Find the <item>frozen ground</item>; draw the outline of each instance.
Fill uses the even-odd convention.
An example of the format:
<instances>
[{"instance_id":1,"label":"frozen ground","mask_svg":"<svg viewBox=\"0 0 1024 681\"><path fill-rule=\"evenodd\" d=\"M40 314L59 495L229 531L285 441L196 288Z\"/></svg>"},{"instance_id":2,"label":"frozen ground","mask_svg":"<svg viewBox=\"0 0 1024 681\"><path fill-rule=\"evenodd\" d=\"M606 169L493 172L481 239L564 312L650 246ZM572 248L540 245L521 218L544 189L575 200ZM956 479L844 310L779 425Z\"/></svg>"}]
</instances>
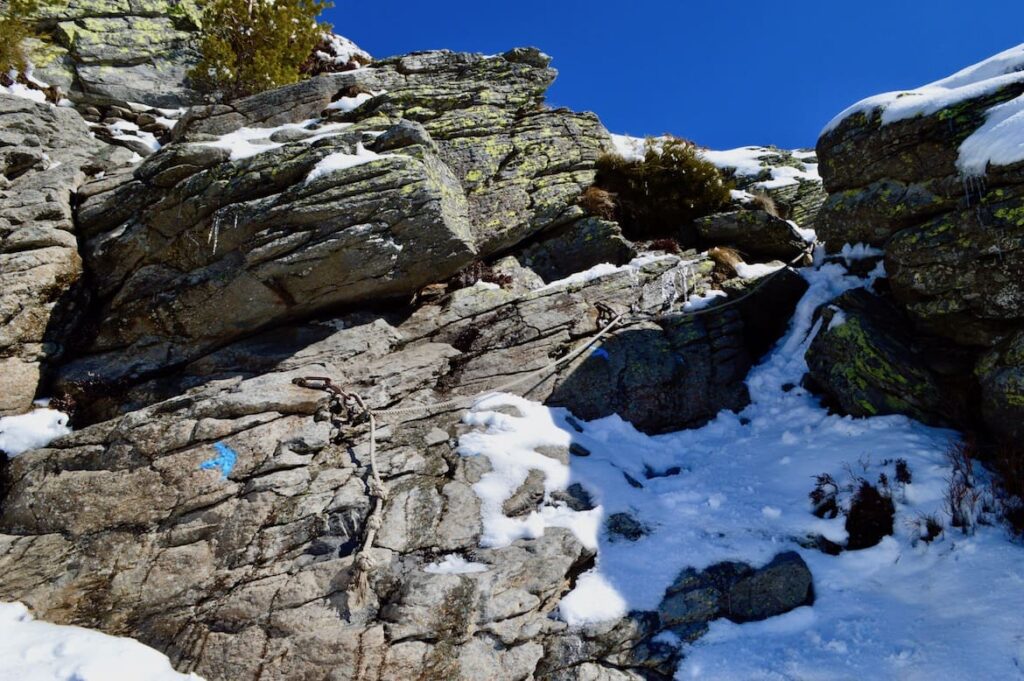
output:
<instances>
[{"instance_id":1,"label":"frozen ground","mask_svg":"<svg viewBox=\"0 0 1024 681\"><path fill-rule=\"evenodd\" d=\"M859 419L831 415L798 384L805 371L804 351L817 329L812 311L845 289L865 284L834 263L803 272L810 285L785 336L748 378L752 404L740 414L724 412L703 428L649 438L615 416L584 424L582 434L569 425L570 414L509 395L490 396L477 404L465 420L483 428L460 439L462 455L489 457L494 470L475 487L483 501L484 543L493 546L536 535L553 526L570 527L585 545L598 545L598 564L561 603L560 616L572 625L615 618L632 609L656 609L667 587L685 567L701 568L726 559L761 565L783 550L799 550L815 576L816 603L776 618L742 625L717 620L706 636L687 648L676 678L726 680L783 679L1024 679L1024 550L999 526L983 526L970 538L950 526L942 497L951 471L944 452L957 433L931 428L900 416ZM895 534L872 548L832 556L800 546L799 540L815 533L840 543L846 538L843 518L824 520L812 515L808 495L815 475L828 472L842 483L861 477L874 482L883 471L893 481L895 458L906 459L913 477L911 484L892 486L896 510ZM599 508L585 513L552 504L524 519L501 516L501 501L521 484L531 466L546 471L548 492L579 481L594 496ZM613 513L628 513L649 532L635 543L606 533L603 520ZM566 445L571 440L592 452L564 466L534 451L541 445ZM929 513L947 525L942 535L931 544L921 541L917 521ZM500 405L516 406L521 418L494 410ZM627 481L626 474L644 485L638 490Z\"/></svg>"}]
</instances>

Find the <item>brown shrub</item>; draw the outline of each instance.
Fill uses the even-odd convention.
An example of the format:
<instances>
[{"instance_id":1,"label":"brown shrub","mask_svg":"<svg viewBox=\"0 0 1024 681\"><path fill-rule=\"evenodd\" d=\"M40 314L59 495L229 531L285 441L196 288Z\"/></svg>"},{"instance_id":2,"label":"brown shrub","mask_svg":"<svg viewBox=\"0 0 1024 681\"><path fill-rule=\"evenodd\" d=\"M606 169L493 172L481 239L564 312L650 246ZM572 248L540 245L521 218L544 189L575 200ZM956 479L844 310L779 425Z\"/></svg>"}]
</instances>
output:
<instances>
[{"instance_id":1,"label":"brown shrub","mask_svg":"<svg viewBox=\"0 0 1024 681\"><path fill-rule=\"evenodd\" d=\"M764 191L755 191L750 193L752 197L751 203L754 207L763 211L775 217L783 218L782 212L779 206L771 195Z\"/></svg>"},{"instance_id":2,"label":"brown shrub","mask_svg":"<svg viewBox=\"0 0 1024 681\"><path fill-rule=\"evenodd\" d=\"M731 184L727 183L717 167L700 157L694 144L683 139L672 138L656 143L648 139L645 156L642 160L630 160L616 154L607 154L598 159L595 185L616 195L618 204L618 218L627 236L634 239L646 239L689 235L684 230L694 219L720 210L729 205ZM691 240L697 239L694 231Z\"/></svg>"},{"instance_id":3,"label":"brown shrub","mask_svg":"<svg viewBox=\"0 0 1024 681\"><path fill-rule=\"evenodd\" d=\"M716 274L719 274L723 280L732 278L736 276L736 269L738 265L745 262L737 250L729 247L717 246L708 250L708 255L715 264Z\"/></svg>"},{"instance_id":4,"label":"brown shrub","mask_svg":"<svg viewBox=\"0 0 1024 681\"><path fill-rule=\"evenodd\" d=\"M894 505L886 487L877 487L862 479L853 499L846 518L845 527L849 536L846 546L847 550L857 550L872 547L879 543L884 536L891 535L893 530L895 511Z\"/></svg>"},{"instance_id":5,"label":"brown shrub","mask_svg":"<svg viewBox=\"0 0 1024 681\"><path fill-rule=\"evenodd\" d=\"M680 246L676 240L669 238L652 240L648 245L649 250L663 251L666 253L677 254L681 252Z\"/></svg>"},{"instance_id":6,"label":"brown shrub","mask_svg":"<svg viewBox=\"0 0 1024 681\"><path fill-rule=\"evenodd\" d=\"M615 195L605 190L595 186L592 186L587 188L578 200L579 205L589 214L607 220L615 220L616 216L616 208Z\"/></svg>"},{"instance_id":7,"label":"brown shrub","mask_svg":"<svg viewBox=\"0 0 1024 681\"><path fill-rule=\"evenodd\" d=\"M952 469L946 492L946 505L951 517L951 526L960 528L965 535L972 535L976 529L982 498L982 490L976 487L973 469L973 463L978 453L977 441L969 436L962 441L952 444L946 452Z\"/></svg>"},{"instance_id":8,"label":"brown shrub","mask_svg":"<svg viewBox=\"0 0 1024 681\"><path fill-rule=\"evenodd\" d=\"M456 290L472 286L480 281L495 284L503 288L509 288L513 282L513 278L509 274L497 272L483 261L477 260L456 273L448 282L449 290Z\"/></svg>"}]
</instances>

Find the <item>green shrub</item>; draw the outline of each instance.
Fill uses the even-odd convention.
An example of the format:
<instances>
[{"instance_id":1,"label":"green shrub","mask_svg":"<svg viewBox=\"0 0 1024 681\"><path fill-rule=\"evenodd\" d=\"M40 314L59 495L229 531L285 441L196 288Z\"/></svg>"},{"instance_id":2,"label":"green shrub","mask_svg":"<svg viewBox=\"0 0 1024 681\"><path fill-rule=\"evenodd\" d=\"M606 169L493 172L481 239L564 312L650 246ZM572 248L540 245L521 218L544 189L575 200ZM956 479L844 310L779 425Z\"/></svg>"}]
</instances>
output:
<instances>
[{"instance_id":1,"label":"green shrub","mask_svg":"<svg viewBox=\"0 0 1024 681\"><path fill-rule=\"evenodd\" d=\"M658 144L648 139L644 160L629 160L615 154L607 154L598 159L595 185L617 196L617 217L628 237L636 239L646 239L673 236L689 246L687 226L696 218L721 210L729 204L731 185L726 182L718 168L698 155L695 145L682 139L670 138Z\"/></svg>"},{"instance_id":2,"label":"green shrub","mask_svg":"<svg viewBox=\"0 0 1024 681\"><path fill-rule=\"evenodd\" d=\"M42 3L38 0L9 0L0 11L0 73L5 75L12 70L24 72L29 64L25 50L25 39L36 36L31 18L37 13Z\"/></svg>"},{"instance_id":3,"label":"green shrub","mask_svg":"<svg viewBox=\"0 0 1024 681\"><path fill-rule=\"evenodd\" d=\"M331 4L322 0L209 0L204 9L200 44L201 60L189 73L193 86L199 91L229 100L296 82L302 77L300 69L314 48L331 28L328 24L316 22L320 13Z\"/></svg>"}]
</instances>

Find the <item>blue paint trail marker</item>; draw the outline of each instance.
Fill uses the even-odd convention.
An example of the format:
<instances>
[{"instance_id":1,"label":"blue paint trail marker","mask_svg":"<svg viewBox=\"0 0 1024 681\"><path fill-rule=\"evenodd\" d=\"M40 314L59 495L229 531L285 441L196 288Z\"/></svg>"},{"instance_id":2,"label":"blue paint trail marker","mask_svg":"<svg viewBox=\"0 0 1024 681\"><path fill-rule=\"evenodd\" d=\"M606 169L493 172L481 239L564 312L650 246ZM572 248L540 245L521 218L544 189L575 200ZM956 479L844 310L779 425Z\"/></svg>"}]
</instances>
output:
<instances>
[{"instance_id":1,"label":"blue paint trail marker","mask_svg":"<svg viewBox=\"0 0 1024 681\"><path fill-rule=\"evenodd\" d=\"M591 357L599 357L604 359L609 360L610 358L608 351L603 348L597 348L591 353Z\"/></svg>"},{"instance_id":2,"label":"blue paint trail marker","mask_svg":"<svg viewBox=\"0 0 1024 681\"><path fill-rule=\"evenodd\" d=\"M237 458L236 452L222 442L218 442L213 445L218 455L199 464L199 468L203 470L220 470L223 479L227 479L229 474L235 465Z\"/></svg>"}]
</instances>

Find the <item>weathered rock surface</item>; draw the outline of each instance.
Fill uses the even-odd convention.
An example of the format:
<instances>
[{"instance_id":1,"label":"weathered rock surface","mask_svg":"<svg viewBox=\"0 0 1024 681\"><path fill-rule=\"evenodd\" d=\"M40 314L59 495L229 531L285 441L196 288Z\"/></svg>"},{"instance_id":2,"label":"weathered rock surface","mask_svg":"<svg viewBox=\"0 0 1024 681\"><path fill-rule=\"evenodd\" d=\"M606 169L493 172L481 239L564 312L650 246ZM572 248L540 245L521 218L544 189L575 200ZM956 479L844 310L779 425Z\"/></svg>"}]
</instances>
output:
<instances>
[{"instance_id":1,"label":"weathered rock surface","mask_svg":"<svg viewBox=\"0 0 1024 681\"><path fill-rule=\"evenodd\" d=\"M68 290L81 276L81 260L78 253L72 210L73 193L86 177L86 165L97 171L102 160L92 160L102 146L89 137L87 126L72 109L53 107L0 93L0 293L0 415L27 410L36 394L43 362L61 355L68 328L62 325L74 311Z\"/></svg>"},{"instance_id":2,"label":"weathered rock surface","mask_svg":"<svg viewBox=\"0 0 1024 681\"><path fill-rule=\"evenodd\" d=\"M549 282L560 279L603 263L622 265L628 262L638 254L636 246L623 236L621 229L617 223L589 216L545 235L543 240L521 251L522 263Z\"/></svg>"},{"instance_id":3,"label":"weathered rock surface","mask_svg":"<svg viewBox=\"0 0 1024 681\"><path fill-rule=\"evenodd\" d=\"M44 81L58 86L77 100L91 103L134 102L163 107L176 107L197 101L197 95L186 86L186 73L198 60L193 44L200 24L200 10L193 0L63 0L41 5L39 25L52 41L32 54L38 75Z\"/></svg>"},{"instance_id":4,"label":"weathered rock surface","mask_svg":"<svg viewBox=\"0 0 1024 681\"><path fill-rule=\"evenodd\" d=\"M1024 222L1021 218L1024 177L1019 168L992 168L984 180L961 178L956 165L960 143L984 123L987 108L1022 94L1024 85L1017 83L931 114L883 125L879 111L851 115L818 141L821 174L830 197L820 213L818 233L833 253L847 243L862 242L886 247L886 264L895 296L919 323L932 331L967 345L991 346L1024 321Z\"/></svg>"},{"instance_id":5,"label":"weathered rock surface","mask_svg":"<svg viewBox=\"0 0 1024 681\"><path fill-rule=\"evenodd\" d=\"M820 309L821 328L809 347L806 356L811 379L843 412L859 416L871 416L883 414L905 414L923 422L938 425L963 424L966 411L965 395L957 395L929 365L924 349L916 343L910 321L892 304L861 288L843 294Z\"/></svg>"},{"instance_id":6,"label":"weathered rock surface","mask_svg":"<svg viewBox=\"0 0 1024 681\"><path fill-rule=\"evenodd\" d=\"M755 159L758 167L752 169L747 163L738 167L731 161L713 157L714 161L735 184L738 190L752 194L763 194L770 198L781 216L794 221L806 228L815 228L819 210L827 197L817 172L817 159L813 151L803 150L787 150L768 145L768 147L746 147L742 156Z\"/></svg>"},{"instance_id":7,"label":"weathered rock surface","mask_svg":"<svg viewBox=\"0 0 1024 681\"><path fill-rule=\"evenodd\" d=\"M363 534L368 509L366 424L335 424L321 393L293 385L295 376L327 375L359 391L373 405L409 406L491 389L520 373L540 368L601 325L597 303L648 314L679 303L680 259L671 257L592 281L520 294L474 285L392 321L358 312L325 325L308 324L255 336L190 363L178 376L137 386L134 395L143 404L163 389L175 397L81 430L43 450L22 455L8 464L0 524L0 598L26 601L39 616L134 636L169 653L177 665L216 680L261 673L262 678L451 678L670 679L676 651L650 641L663 627L646 615L601 628L570 630L548 616L574 579L592 565L592 556L567 532L558 530L502 549L479 549L480 513L472 486L487 469L481 458L461 458L454 453L460 411L398 417L379 433L377 457L390 494L374 549L368 601L351 601L354 552ZM486 572L453 575L424 573L425 564L454 551L488 565ZM580 358L559 373L523 386L531 398L545 400L593 358ZM228 470L206 470L202 464L218 456L218 444L237 456ZM710 389L701 385L697 395L679 394L679 402L699 402ZM627 322L621 337L647 329L644 322ZM539 500L526 489L513 512ZM626 367L623 378L633 386L640 367ZM690 287L700 280L691 270Z\"/></svg>"},{"instance_id":8,"label":"weathered rock surface","mask_svg":"<svg viewBox=\"0 0 1024 681\"><path fill-rule=\"evenodd\" d=\"M85 188L80 218L87 241L84 253L89 270L96 273L96 289L104 301L91 351L96 354L68 367L65 380L82 383L97 374L112 382L186 361L253 330L338 305L411 294L423 286L455 272L475 256L465 201L448 169L429 148L411 148L321 176L310 175L316 165L333 154L352 154L364 138L361 132L347 132L315 142L298 141L242 160L226 161L228 151L204 145L174 145L148 159L122 185L105 179Z\"/></svg>"},{"instance_id":9,"label":"weathered rock surface","mask_svg":"<svg viewBox=\"0 0 1024 681\"><path fill-rule=\"evenodd\" d=\"M86 267L94 273L102 307L89 355L64 371L64 383L118 382L182 363L257 328L341 305L411 295L427 284L447 278L476 257L487 256L546 230L578 220L583 213L574 200L593 177L593 163L610 138L594 116L537 108L554 74L537 52L515 51L500 57L431 52L383 61L357 71L326 75L233 103L193 109L176 127L177 142L147 159L133 174L107 178L84 189L81 216ZM263 146L232 161L228 149L212 137L252 126L278 126L262 141L250 134L248 144ZM382 92L352 111L336 110L321 129L304 122L356 87ZM613 248L628 254L630 246L613 240L585 257L594 260ZM335 171L310 175L318 163L345 160ZM382 151L368 162L351 166L364 147Z\"/></svg>"}]
</instances>

